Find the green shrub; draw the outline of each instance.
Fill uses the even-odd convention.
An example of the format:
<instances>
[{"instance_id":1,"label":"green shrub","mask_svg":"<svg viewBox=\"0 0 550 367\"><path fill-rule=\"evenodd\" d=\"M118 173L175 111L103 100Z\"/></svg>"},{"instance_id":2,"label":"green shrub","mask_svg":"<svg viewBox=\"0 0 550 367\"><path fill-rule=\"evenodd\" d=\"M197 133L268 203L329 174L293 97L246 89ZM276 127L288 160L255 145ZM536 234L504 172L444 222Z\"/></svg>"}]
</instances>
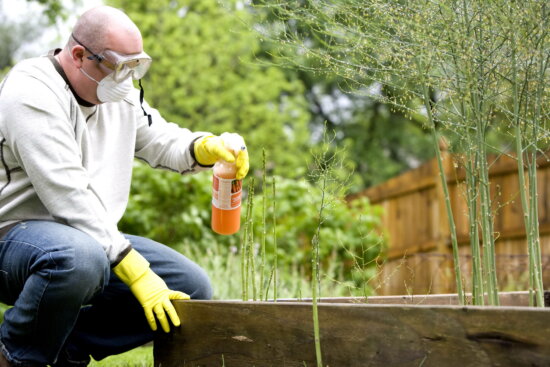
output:
<instances>
[{"instance_id":1,"label":"green shrub","mask_svg":"<svg viewBox=\"0 0 550 367\"><path fill-rule=\"evenodd\" d=\"M329 202L329 207L324 213L325 219L320 230L320 239L319 256L324 275L339 281L352 281L354 277L358 281L365 277L357 277L360 268L363 273L376 266L375 261L382 250L383 242L379 231L381 208L370 204L366 198L359 199L347 204L342 198L325 198L325 202ZM322 193L320 189L303 180L284 179L277 177L276 182L276 231L278 264L281 269L303 269L303 274L309 277L311 262L311 243L316 230ZM272 233L271 213L272 192L267 191L268 211L266 252L269 263L273 263L275 252ZM254 234L256 244L261 243L263 195L257 195L255 199L254 212Z\"/></svg>"}]
</instances>

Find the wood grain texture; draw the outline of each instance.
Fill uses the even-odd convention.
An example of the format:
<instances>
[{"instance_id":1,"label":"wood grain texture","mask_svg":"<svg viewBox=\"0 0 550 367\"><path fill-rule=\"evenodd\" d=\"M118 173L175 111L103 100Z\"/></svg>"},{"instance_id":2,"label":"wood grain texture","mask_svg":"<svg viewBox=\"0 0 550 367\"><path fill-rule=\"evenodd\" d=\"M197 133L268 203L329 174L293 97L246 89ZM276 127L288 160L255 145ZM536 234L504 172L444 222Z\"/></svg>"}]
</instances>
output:
<instances>
[{"instance_id":1,"label":"wood grain texture","mask_svg":"<svg viewBox=\"0 0 550 367\"><path fill-rule=\"evenodd\" d=\"M359 297L332 297L320 298L320 302L325 303L353 303L376 304L382 304L386 305L390 304L411 305L459 305L457 293L453 294L410 295L381 296ZM500 306L525 307L529 307L529 292L525 291L516 291L512 292L499 292ZM302 299L280 299L279 302L311 302L310 298ZM550 307L550 291L545 291L544 297L545 299L545 307ZM465 293L466 305L473 305L472 297L470 293Z\"/></svg>"},{"instance_id":2,"label":"wood grain texture","mask_svg":"<svg viewBox=\"0 0 550 367\"><path fill-rule=\"evenodd\" d=\"M378 294L385 295L413 293L419 294L456 292L453 264L450 232L436 159L432 159L421 166L348 198L348 200L366 195L373 204L383 207L382 227L387 236L386 260L375 282ZM510 156L488 156L490 164L490 188L494 214L495 249L497 253L497 275L500 289L528 289L528 263L526 238L519 190L517 161ZM470 292L471 268L471 259L468 216L464 167L449 152L444 152L443 160L457 232L461 264L466 290ZM550 279L550 241L550 162L543 157L538 160L537 180L538 184L539 229L542 252L543 280L546 284Z\"/></svg>"},{"instance_id":3,"label":"wood grain texture","mask_svg":"<svg viewBox=\"0 0 550 367\"><path fill-rule=\"evenodd\" d=\"M466 307L454 306L321 303L319 309L321 340L324 365L332 367L395 366L451 367L518 366L550 366L550 310L522 307ZM197 366L206 367L220 366L231 367L293 367L316 366L313 338L312 308L310 303L296 302L182 301L176 301L175 305L183 325L170 335L162 335L154 342L155 367Z\"/></svg>"}]
</instances>

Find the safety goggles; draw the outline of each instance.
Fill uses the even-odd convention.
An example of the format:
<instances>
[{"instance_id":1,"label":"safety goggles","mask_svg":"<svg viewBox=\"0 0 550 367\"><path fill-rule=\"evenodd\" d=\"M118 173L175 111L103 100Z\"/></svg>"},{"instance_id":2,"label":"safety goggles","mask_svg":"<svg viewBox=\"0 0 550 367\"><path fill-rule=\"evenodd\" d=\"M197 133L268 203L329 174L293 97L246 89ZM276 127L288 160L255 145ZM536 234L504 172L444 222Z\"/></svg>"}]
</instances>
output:
<instances>
[{"instance_id":1,"label":"safety goggles","mask_svg":"<svg viewBox=\"0 0 550 367\"><path fill-rule=\"evenodd\" d=\"M121 82L131 76L134 79L141 79L147 72L152 62L151 57L144 52L135 54L125 55L109 49L105 50L99 54L96 54L89 49L72 35L73 39L80 45L86 49L91 55L87 57L90 60L95 60L109 73L114 72L113 79L117 82Z\"/></svg>"}]
</instances>

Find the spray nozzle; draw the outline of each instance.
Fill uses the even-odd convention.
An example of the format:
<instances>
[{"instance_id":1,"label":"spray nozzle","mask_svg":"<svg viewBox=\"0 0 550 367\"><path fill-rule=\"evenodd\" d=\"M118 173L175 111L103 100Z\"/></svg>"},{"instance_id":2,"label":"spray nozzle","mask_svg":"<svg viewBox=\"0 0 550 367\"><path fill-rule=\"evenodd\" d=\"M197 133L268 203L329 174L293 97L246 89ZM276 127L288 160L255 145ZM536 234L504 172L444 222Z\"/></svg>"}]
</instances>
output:
<instances>
[{"instance_id":1,"label":"spray nozzle","mask_svg":"<svg viewBox=\"0 0 550 367\"><path fill-rule=\"evenodd\" d=\"M225 147L229 150L232 151L235 156L237 156L239 152L239 151L243 151L246 150L246 146L244 140L239 134L235 133L231 133L225 132L220 135Z\"/></svg>"}]
</instances>

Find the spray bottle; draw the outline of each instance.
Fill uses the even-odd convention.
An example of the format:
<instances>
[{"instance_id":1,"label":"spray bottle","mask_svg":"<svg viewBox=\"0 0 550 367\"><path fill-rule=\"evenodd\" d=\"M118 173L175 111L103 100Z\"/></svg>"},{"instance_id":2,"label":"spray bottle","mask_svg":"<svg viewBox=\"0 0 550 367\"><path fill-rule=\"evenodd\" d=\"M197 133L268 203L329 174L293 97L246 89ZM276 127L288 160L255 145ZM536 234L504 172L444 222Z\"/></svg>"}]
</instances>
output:
<instances>
[{"instance_id":1,"label":"spray bottle","mask_svg":"<svg viewBox=\"0 0 550 367\"><path fill-rule=\"evenodd\" d=\"M236 180L236 167L235 163L230 163L223 160L218 160L213 167L212 213L211 227L214 232L224 235L230 235L235 233L239 230L240 226L242 187L242 180ZM236 157L240 151L246 149L244 141L240 135L233 133L222 133L221 137L226 148L232 152Z\"/></svg>"}]
</instances>

